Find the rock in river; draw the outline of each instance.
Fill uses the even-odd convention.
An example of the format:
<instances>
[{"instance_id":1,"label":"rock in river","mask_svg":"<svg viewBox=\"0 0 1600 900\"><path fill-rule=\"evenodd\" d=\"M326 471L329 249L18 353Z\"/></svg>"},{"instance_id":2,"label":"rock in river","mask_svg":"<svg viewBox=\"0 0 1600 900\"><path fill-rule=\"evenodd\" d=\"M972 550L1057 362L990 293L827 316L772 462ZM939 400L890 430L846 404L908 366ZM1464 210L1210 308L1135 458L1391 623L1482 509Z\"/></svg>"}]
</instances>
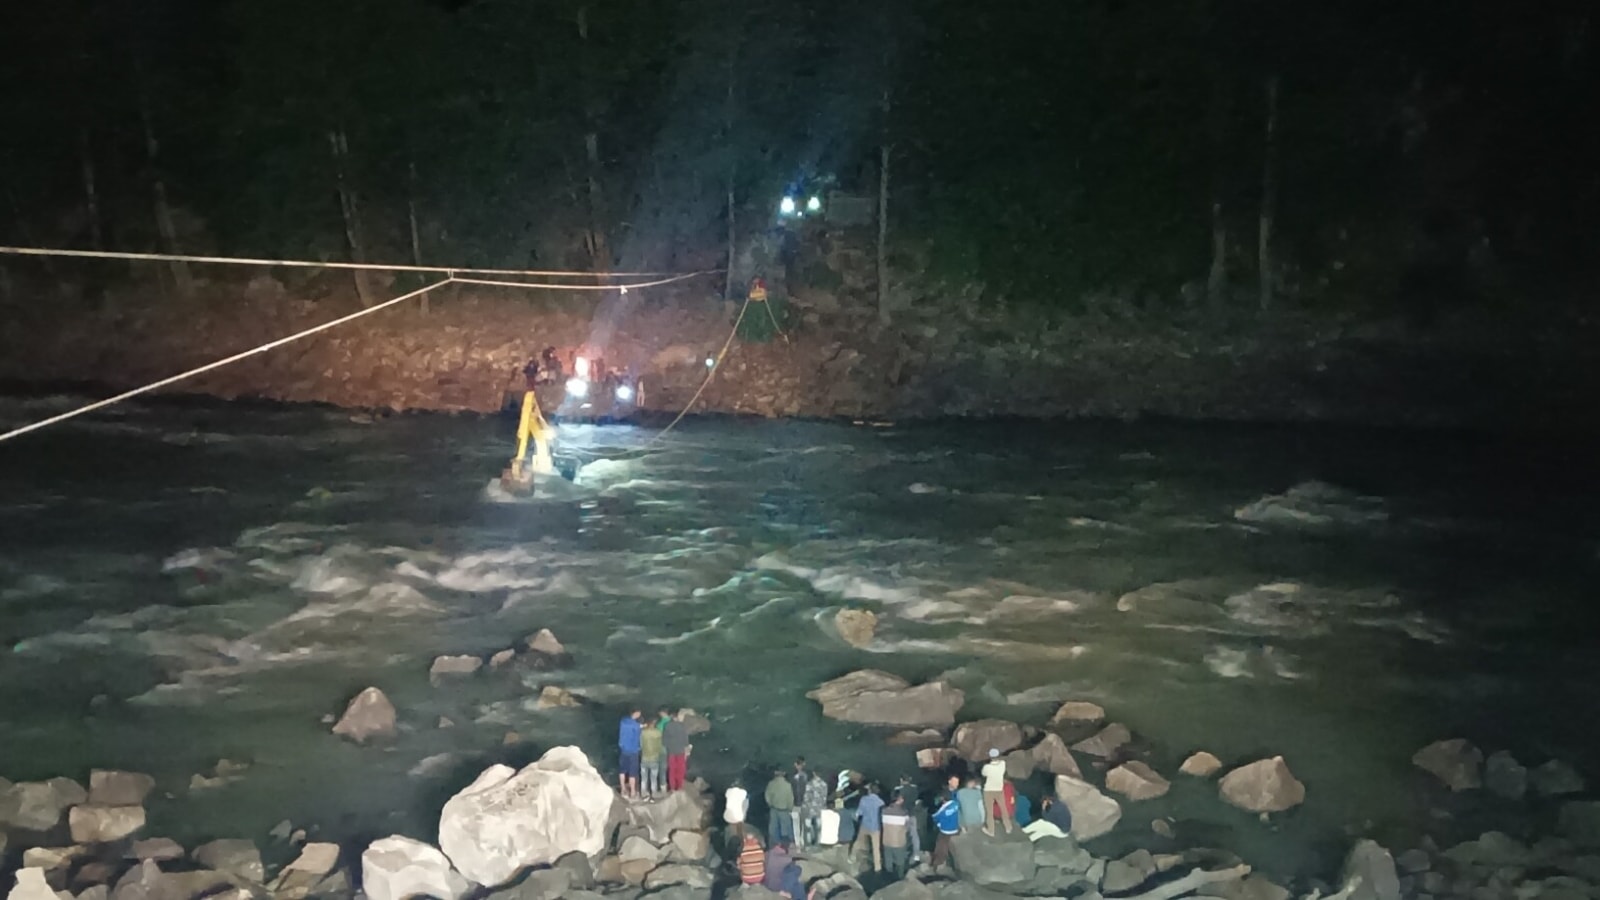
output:
<instances>
[{"instance_id":1,"label":"rock in river","mask_svg":"<svg viewBox=\"0 0 1600 900\"><path fill-rule=\"evenodd\" d=\"M955 836L950 842L952 859L955 869L963 879L988 887L1018 885L1032 880L1036 867L1033 856L1033 843L1019 831L1008 835L999 830L993 838L978 831Z\"/></svg>"},{"instance_id":2,"label":"rock in river","mask_svg":"<svg viewBox=\"0 0 1600 900\"><path fill-rule=\"evenodd\" d=\"M1526 795L1528 784L1528 770L1524 767L1508 752L1502 750L1490 755L1486 761L1484 776L1484 783L1489 792L1507 800L1520 800Z\"/></svg>"},{"instance_id":3,"label":"rock in river","mask_svg":"<svg viewBox=\"0 0 1600 900\"><path fill-rule=\"evenodd\" d=\"M401 900L421 896L433 897L442 900L456 900L468 891L470 885L451 868L450 861L436 848L416 840L400 836L391 836L373 842L362 854L362 887L369 900Z\"/></svg>"},{"instance_id":4,"label":"rock in river","mask_svg":"<svg viewBox=\"0 0 1600 900\"><path fill-rule=\"evenodd\" d=\"M1305 797L1305 787L1292 773L1283 758L1279 756L1254 762L1234 770L1221 779L1219 788L1222 798L1231 805L1254 812L1278 812L1287 810L1302 803Z\"/></svg>"},{"instance_id":5,"label":"rock in river","mask_svg":"<svg viewBox=\"0 0 1600 900\"><path fill-rule=\"evenodd\" d=\"M393 737L396 732L396 710L383 692L375 687L368 687L350 701L343 715L333 727L332 732L360 743L364 743L372 739Z\"/></svg>"},{"instance_id":6,"label":"rock in river","mask_svg":"<svg viewBox=\"0 0 1600 900\"><path fill-rule=\"evenodd\" d=\"M873 641L878 620L877 615L869 610L846 608L838 611L834 617L835 627L841 639L846 643L854 647L861 648L867 647Z\"/></svg>"},{"instance_id":7,"label":"rock in river","mask_svg":"<svg viewBox=\"0 0 1600 900\"><path fill-rule=\"evenodd\" d=\"M1021 726L1012 722L996 719L986 719L965 723L957 727L952 738L952 745L962 757L970 761L987 761L991 748L1005 754L1023 744L1025 736Z\"/></svg>"},{"instance_id":8,"label":"rock in river","mask_svg":"<svg viewBox=\"0 0 1600 900\"><path fill-rule=\"evenodd\" d=\"M1105 719L1105 711L1101 706L1087 701L1069 701L1062 704L1052 716L1048 724L1052 727L1067 725L1071 726L1097 724Z\"/></svg>"},{"instance_id":9,"label":"rock in river","mask_svg":"<svg viewBox=\"0 0 1600 900\"><path fill-rule=\"evenodd\" d=\"M1085 841L1109 832L1120 821L1121 811L1120 804L1090 784L1078 778L1062 775L1055 778L1055 792L1059 800L1067 805L1072 814L1071 836L1076 840Z\"/></svg>"},{"instance_id":10,"label":"rock in river","mask_svg":"<svg viewBox=\"0 0 1600 900\"><path fill-rule=\"evenodd\" d=\"M1204 778L1213 775L1222 768L1222 762L1214 755L1205 751L1198 751L1189 756L1180 767L1180 772L1187 775Z\"/></svg>"},{"instance_id":11,"label":"rock in river","mask_svg":"<svg viewBox=\"0 0 1600 900\"><path fill-rule=\"evenodd\" d=\"M1132 735L1127 727L1118 723L1113 723L1094 735L1073 745L1072 749L1082 753L1102 758L1111 758L1124 746L1132 740Z\"/></svg>"},{"instance_id":12,"label":"rock in river","mask_svg":"<svg viewBox=\"0 0 1600 900\"><path fill-rule=\"evenodd\" d=\"M11 828L28 831L48 831L60 823L63 814L68 807L85 802L88 795L82 786L67 778L54 778L47 781L15 783L0 793L0 830Z\"/></svg>"},{"instance_id":13,"label":"rock in river","mask_svg":"<svg viewBox=\"0 0 1600 900\"><path fill-rule=\"evenodd\" d=\"M442 680L454 676L470 676L483 667L483 661L479 657L468 655L448 655L436 657L429 671L430 681L436 684Z\"/></svg>"},{"instance_id":14,"label":"rock in river","mask_svg":"<svg viewBox=\"0 0 1600 900\"><path fill-rule=\"evenodd\" d=\"M439 845L466 878L489 887L503 883L526 866L549 863L574 850L593 857L605 848L609 818L616 795L578 747L554 747L539 760L518 772L504 765L493 765L444 805L439 826Z\"/></svg>"},{"instance_id":15,"label":"rock in river","mask_svg":"<svg viewBox=\"0 0 1600 900\"><path fill-rule=\"evenodd\" d=\"M1353 887L1349 895L1350 900L1401 900L1402 895L1394 859L1388 850L1371 840L1362 840L1357 843L1348 856L1344 866L1342 883Z\"/></svg>"},{"instance_id":16,"label":"rock in river","mask_svg":"<svg viewBox=\"0 0 1600 900\"><path fill-rule=\"evenodd\" d=\"M1480 787L1482 783L1480 770L1483 759L1481 751L1465 739L1452 739L1435 742L1421 749L1411 758L1414 764L1437 777L1453 791L1461 791Z\"/></svg>"},{"instance_id":17,"label":"rock in river","mask_svg":"<svg viewBox=\"0 0 1600 900\"><path fill-rule=\"evenodd\" d=\"M1107 789L1123 795L1134 801L1152 799L1165 795L1170 788L1170 783L1145 763L1137 761L1130 761L1108 772L1105 781Z\"/></svg>"},{"instance_id":18,"label":"rock in river","mask_svg":"<svg viewBox=\"0 0 1600 900\"><path fill-rule=\"evenodd\" d=\"M56 895L47 883L44 870L27 866L17 871L14 886L7 895L7 900L57 900Z\"/></svg>"},{"instance_id":19,"label":"rock in river","mask_svg":"<svg viewBox=\"0 0 1600 900\"><path fill-rule=\"evenodd\" d=\"M1558 760L1551 760L1530 771L1530 782L1535 792L1542 796L1558 796L1583 792L1585 788L1585 781L1572 767Z\"/></svg>"},{"instance_id":20,"label":"rock in river","mask_svg":"<svg viewBox=\"0 0 1600 900\"><path fill-rule=\"evenodd\" d=\"M102 806L141 806L155 785L154 777L142 773L107 770L93 770L90 774L90 784L87 803Z\"/></svg>"},{"instance_id":21,"label":"rock in river","mask_svg":"<svg viewBox=\"0 0 1600 900\"><path fill-rule=\"evenodd\" d=\"M1081 769L1064 741L1058 734L1049 733L1032 749L1035 765L1053 775L1067 775L1082 778Z\"/></svg>"},{"instance_id":22,"label":"rock in river","mask_svg":"<svg viewBox=\"0 0 1600 900\"><path fill-rule=\"evenodd\" d=\"M822 704L824 716L843 721L904 727L947 727L954 724L955 713L964 703L964 693L941 680L913 686L900 677L877 670L860 670L825 683L806 695Z\"/></svg>"},{"instance_id":23,"label":"rock in river","mask_svg":"<svg viewBox=\"0 0 1600 900\"><path fill-rule=\"evenodd\" d=\"M80 843L104 843L118 840L132 835L145 825L145 809L141 806L124 806L106 807L87 805L77 805L69 811L69 825L73 840Z\"/></svg>"}]
</instances>

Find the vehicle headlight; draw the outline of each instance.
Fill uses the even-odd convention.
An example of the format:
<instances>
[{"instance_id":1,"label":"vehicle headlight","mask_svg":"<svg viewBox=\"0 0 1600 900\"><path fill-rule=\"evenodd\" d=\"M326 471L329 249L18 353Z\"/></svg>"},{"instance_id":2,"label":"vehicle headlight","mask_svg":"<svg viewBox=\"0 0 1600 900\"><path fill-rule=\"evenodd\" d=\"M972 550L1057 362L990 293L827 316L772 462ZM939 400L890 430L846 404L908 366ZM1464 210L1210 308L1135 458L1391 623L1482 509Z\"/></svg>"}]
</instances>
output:
<instances>
[{"instance_id":1,"label":"vehicle headlight","mask_svg":"<svg viewBox=\"0 0 1600 900\"><path fill-rule=\"evenodd\" d=\"M615 397L618 401L626 403L632 401L634 397L634 389L629 385L623 384L617 386L615 390Z\"/></svg>"},{"instance_id":2,"label":"vehicle headlight","mask_svg":"<svg viewBox=\"0 0 1600 900\"><path fill-rule=\"evenodd\" d=\"M567 381L566 386L567 395L577 398L582 398L587 395L589 387L588 381L582 378L572 378Z\"/></svg>"},{"instance_id":3,"label":"vehicle headlight","mask_svg":"<svg viewBox=\"0 0 1600 900\"><path fill-rule=\"evenodd\" d=\"M791 216L797 212L797 203L793 197L785 196L780 202L780 212L782 215Z\"/></svg>"},{"instance_id":4,"label":"vehicle headlight","mask_svg":"<svg viewBox=\"0 0 1600 900\"><path fill-rule=\"evenodd\" d=\"M705 364L706 368L711 369L715 367L716 363L715 358L709 355L705 360Z\"/></svg>"},{"instance_id":5,"label":"vehicle headlight","mask_svg":"<svg viewBox=\"0 0 1600 900\"><path fill-rule=\"evenodd\" d=\"M821 199L817 196L813 196L808 199L806 207L807 211L814 213L820 211L822 207Z\"/></svg>"}]
</instances>

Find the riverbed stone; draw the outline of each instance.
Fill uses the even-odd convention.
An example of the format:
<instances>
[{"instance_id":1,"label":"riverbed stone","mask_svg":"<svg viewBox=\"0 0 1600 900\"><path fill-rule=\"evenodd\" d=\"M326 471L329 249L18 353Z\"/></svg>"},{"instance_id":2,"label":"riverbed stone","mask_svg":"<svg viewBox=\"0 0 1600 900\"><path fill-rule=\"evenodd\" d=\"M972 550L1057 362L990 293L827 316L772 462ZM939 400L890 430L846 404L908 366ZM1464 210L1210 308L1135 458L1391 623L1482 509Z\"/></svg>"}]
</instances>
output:
<instances>
[{"instance_id":1,"label":"riverbed stone","mask_svg":"<svg viewBox=\"0 0 1600 900\"><path fill-rule=\"evenodd\" d=\"M0 831L8 828L26 831L40 832L49 831L57 826L68 808L87 801L87 793L81 785L67 778L53 778L42 782L22 782L13 784L0 795Z\"/></svg>"},{"instance_id":2,"label":"riverbed stone","mask_svg":"<svg viewBox=\"0 0 1600 900\"><path fill-rule=\"evenodd\" d=\"M891 746L924 747L938 746L944 742L944 733L941 729L930 729L904 730L897 732L886 739L885 743Z\"/></svg>"},{"instance_id":3,"label":"riverbed stone","mask_svg":"<svg viewBox=\"0 0 1600 900\"><path fill-rule=\"evenodd\" d=\"M451 867L451 863L439 849L411 838L395 835L374 841L362 854L362 887L369 900L405 900L419 896L435 897L439 900L458 900L470 889L467 881Z\"/></svg>"},{"instance_id":4,"label":"riverbed stone","mask_svg":"<svg viewBox=\"0 0 1600 900\"><path fill-rule=\"evenodd\" d=\"M1403 852L1396 857L1396 864L1399 871L1409 874L1416 874L1427 871L1432 867L1432 857L1427 851L1421 848L1413 848Z\"/></svg>"},{"instance_id":5,"label":"riverbed stone","mask_svg":"<svg viewBox=\"0 0 1600 900\"><path fill-rule=\"evenodd\" d=\"M443 655L435 658L429 670L430 681L434 683L452 677L461 677L473 675L483 667L483 660L477 656L465 655Z\"/></svg>"},{"instance_id":6,"label":"riverbed stone","mask_svg":"<svg viewBox=\"0 0 1600 900\"><path fill-rule=\"evenodd\" d=\"M7 900L58 900L57 896L46 880L45 870L35 867L25 867L17 871L13 886L7 896Z\"/></svg>"},{"instance_id":7,"label":"riverbed stone","mask_svg":"<svg viewBox=\"0 0 1600 900\"><path fill-rule=\"evenodd\" d=\"M1055 779L1055 792L1058 799L1067 805L1072 814L1071 836L1077 841L1086 841L1100 836L1112 830L1120 819L1122 812L1119 803L1082 779L1059 774Z\"/></svg>"},{"instance_id":8,"label":"riverbed stone","mask_svg":"<svg viewBox=\"0 0 1600 900\"><path fill-rule=\"evenodd\" d=\"M1388 850L1371 840L1361 840L1352 848L1345 861L1342 873L1342 884L1353 887L1348 895L1349 900L1401 900L1402 894L1395 862Z\"/></svg>"},{"instance_id":9,"label":"riverbed stone","mask_svg":"<svg viewBox=\"0 0 1600 900\"><path fill-rule=\"evenodd\" d=\"M1492 754L1486 759L1483 779L1485 788L1491 793L1501 798L1514 801L1523 799L1526 794L1528 785L1528 770L1524 767L1507 751L1502 750Z\"/></svg>"},{"instance_id":10,"label":"riverbed stone","mask_svg":"<svg viewBox=\"0 0 1600 900\"><path fill-rule=\"evenodd\" d=\"M621 820L624 827L637 829L654 845L661 846L670 842L673 834L678 830L705 831L711 820L713 803L702 782L697 779L685 786L683 790L670 793L665 799L648 803L633 803L625 805Z\"/></svg>"},{"instance_id":11,"label":"riverbed stone","mask_svg":"<svg viewBox=\"0 0 1600 900\"><path fill-rule=\"evenodd\" d=\"M841 639L846 643L857 648L865 648L873 642L878 621L878 616L870 610L854 608L845 608L838 611L834 617L834 625Z\"/></svg>"},{"instance_id":12,"label":"riverbed stone","mask_svg":"<svg viewBox=\"0 0 1600 900\"><path fill-rule=\"evenodd\" d=\"M1036 767L1035 759L1031 752L1019 749L1003 755L1002 759L1006 767L1006 777L1016 781L1024 781L1032 777Z\"/></svg>"},{"instance_id":13,"label":"riverbed stone","mask_svg":"<svg viewBox=\"0 0 1600 900\"><path fill-rule=\"evenodd\" d=\"M544 628L524 640L524 646L527 651L526 660L534 669L545 670L569 667L574 662L569 652L548 628Z\"/></svg>"},{"instance_id":14,"label":"riverbed stone","mask_svg":"<svg viewBox=\"0 0 1600 900\"><path fill-rule=\"evenodd\" d=\"M1206 751L1197 751L1189 756L1182 764L1179 771L1184 774L1202 778L1210 777L1222 769L1223 764L1219 758Z\"/></svg>"},{"instance_id":15,"label":"riverbed stone","mask_svg":"<svg viewBox=\"0 0 1600 900\"><path fill-rule=\"evenodd\" d=\"M1074 744L1071 749L1078 752L1105 759L1113 757L1118 751L1132 740L1132 735L1127 727L1119 723L1112 723L1092 736Z\"/></svg>"},{"instance_id":16,"label":"riverbed stone","mask_svg":"<svg viewBox=\"0 0 1600 900\"><path fill-rule=\"evenodd\" d=\"M859 670L823 684L805 695L821 704L824 716L841 721L902 727L948 727L954 724L955 714L964 703L965 693L944 681L935 681L913 686L903 678L879 670Z\"/></svg>"},{"instance_id":17,"label":"riverbed stone","mask_svg":"<svg viewBox=\"0 0 1600 900\"><path fill-rule=\"evenodd\" d=\"M713 875L711 871L699 865L681 864L668 864L656 867L645 876L643 886L650 891L675 885L687 885L694 888L710 888L713 882Z\"/></svg>"},{"instance_id":18,"label":"riverbed stone","mask_svg":"<svg viewBox=\"0 0 1600 900\"><path fill-rule=\"evenodd\" d=\"M394 737L397 729L397 716L395 708L385 694L376 687L368 687L351 700L342 716L332 728L332 733L360 743Z\"/></svg>"},{"instance_id":19,"label":"riverbed stone","mask_svg":"<svg viewBox=\"0 0 1600 900\"><path fill-rule=\"evenodd\" d=\"M141 806L155 786L155 779L148 774L113 770L91 770L87 802L99 806Z\"/></svg>"},{"instance_id":20,"label":"riverbed stone","mask_svg":"<svg viewBox=\"0 0 1600 900\"><path fill-rule=\"evenodd\" d=\"M999 887L1022 884L1032 880L1036 871L1031 840L1019 830L1011 834L999 832L992 837L976 831L954 836L951 841L951 856L955 869L963 879L987 887Z\"/></svg>"},{"instance_id":21,"label":"riverbed stone","mask_svg":"<svg viewBox=\"0 0 1600 900\"><path fill-rule=\"evenodd\" d=\"M1076 760L1060 735L1053 732L1046 734L1044 738L1031 749L1036 767L1054 775L1066 775L1082 778L1082 772Z\"/></svg>"},{"instance_id":22,"label":"riverbed stone","mask_svg":"<svg viewBox=\"0 0 1600 900\"><path fill-rule=\"evenodd\" d=\"M662 849L656 846L642 836L633 835L624 839L619 846L618 854L624 863L636 860L660 861L664 854Z\"/></svg>"},{"instance_id":23,"label":"riverbed stone","mask_svg":"<svg viewBox=\"0 0 1600 900\"><path fill-rule=\"evenodd\" d=\"M285 865L284 872L302 872L310 875L321 876L332 872L338 865L341 853L339 844L328 842L312 842L306 844L295 859Z\"/></svg>"},{"instance_id":24,"label":"riverbed stone","mask_svg":"<svg viewBox=\"0 0 1600 900\"><path fill-rule=\"evenodd\" d=\"M35 868L50 872L70 866L72 862L88 852L88 848L80 845L74 845L65 847L30 847L24 850L22 858L23 868Z\"/></svg>"},{"instance_id":25,"label":"riverbed stone","mask_svg":"<svg viewBox=\"0 0 1600 900\"><path fill-rule=\"evenodd\" d=\"M1241 879L1213 883L1200 887L1199 896L1219 897L1228 900L1291 900L1291 892L1262 875L1253 872Z\"/></svg>"},{"instance_id":26,"label":"riverbed stone","mask_svg":"<svg viewBox=\"0 0 1600 900\"><path fill-rule=\"evenodd\" d=\"M645 859L625 859L620 862L619 870L623 882L638 887L642 887L647 876L656 866L656 861Z\"/></svg>"},{"instance_id":27,"label":"riverbed stone","mask_svg":"<svg viewBox=\"0 0 1600 900\"><path fill-rule=\"evenodd\" d=\"M1257 761L1229 772L1219 783L1219 792L1224 801L1236 807L1254 812L1281 812L1299 805L1305 800L1305 787L1292 773L1282 756Z\"/></svg>"},{"instance_id":28,"label":"riverbed stone","mask_svg":"<svg viewBox=\"0 0 1600 900\"><path fill-rule=\"evenodd\" d=\"M488 664L491 669L500 669L514 661L516 654L515 649L507 648L496 652L490 656Z\"/></svg>"},{"instance_id":29,"label":"riverbed stone","mask_svg":"<svg viewBox=\"0 0 1600 900\"><path fill-rule=\"evenodd\" d=\"M492 766L444 805L438 833L441 848L462 875L479 884L490 886L502 884L524 867L554 862L563 855L577 850L594 857L605 849L610 816L616 795L578 747L567 746L552 748L538 761L518 771L503 765Z\"/></svg>"},{"instance_id":30,"label":"riverbed stone","mask_svg":"<svg viewBox=\"0 0 1600 900\"><path fill-rule=\"evenodd\" d=\"M1451 790L1456 792L1478 788L1482 785L1481 768L1484 754L1466 739L1450 739L1435 742L1417 751L1412 758L1414 765L1434 775Z\"/></svg>"},{"instance_id":31,"label":"riverbed stone","mask_svg":"<svg viewBox=\"0 0 1600 900\"><path fill-rule=\"evenodd\" d=\"M1085 701L1066 701L1059 707L1049 720L1048 725L1052 727L1065 725L1072 726L1094 725L1103 721L1105 717L1105 710L1097 704Z\"/></svg>"},{"instance_id":32,"label":"riverbed stone","mask_svg":"<svg viewBox=\"0 0 1600 900\"><path fill-rule=\"evenodd\" d=\"M679 829L672 832L671 837L671 844L682 859L692 862L698 862L704 860L710 854L711 846L709 837L703 831L686 829Z\"/></svg>"},{"instance_id":33,"label":"riverbed stone","mask_svg":"<svg viewBox=\"0 0 1600 900\"><path fill-rule=\"evenodd\" d=\"M103 843L120 840L133 834L144 827L147 818L143 806L98 806L83 804L72 808L69 813L69 829L74 841L82 843Z\"/></svg>"},{"instance_id":34,"label":"riverbed stone","mask_svg":"<svg viewBox=\"0 0 1600 900\"><path fill-rule=\"evenodd\" d=\"M1152 799L1165 795L1170 790L1170 783L1148 765L1140 761L1129 761L1109 771L1106 776L1105 785L1108 790L1121 794L1130 800L1137 801Z\"/></svg>"},{"instance_id":35,"label":"riverbed stone","mask_svg":"<svg viewBox=\"0 0 1600 900\"><path fill-rule=\"evenodd\" d=\"M547 709L574 708L580 705L578 698L565 688L555 685L544 685L535 703L536 709Z\"/></svg>"},{"instance_id":36,"label":"riverbed stone","mask_svg":"<svg viewBox=\"0 0 1600 900\"><path fill-rule=\"evenodd\" d=\"M262 883L265 879L265 871L260 852L253 841L245 839L218 839L196 847L192 854L196 861L207 868L225 873L252 883Z\"/></svg>"},{"instance_id":37,"label":"riverbed stone","mask_svg":"<svg viewBox=\"0 0 1600 900\"><path fill-rule=\"evenodd\" d=\"M1046 836L1033 841L1034 863L1041 868L1052 868L1071 873L1086 873L1094 861L1094 857L1071 837L1054 837Z\"/></svg>"},{"instance_id":38,"label":"riverbed stone","mask_svg":"<svg viewBox=\"0 0 1600 900\"><path fill-rule=\"evenodd\" d=\"M937 770L942 769L959 758L959 754L954 749L941 747L934 747L920 749L916 751L916 758L919 768L927 770Z\"/></svg>"},{"instance_id":39,"label":"riverbed stone","mask_svg":"<svg viewBox=\"0 0 1600 900\"><path fill-rule=\"evenodd\" d=\"M204 870L185 872L163 872L154 860L146 860L124 874L111 891L112 900L187 900L204 895L208 895L232 886L227 876L222 873Z\"/></svg>"},{"instance_id":40,"label":"riverbed stone","mask_svg":"<svg viewBox=\"0 0 1600 900\"><path fill-rule=\"evenodd\" d=\"M1533 861L1533 855L1526 845L1503 832L1489 831L1482 834L1475 840L1460 843L1444 851L1443 856L1459 866L1476 866L1488 868L1509 867L1525 867Z\"/></svg>"},{"instance_id":41,"label":"riverbed stone","mask_svg":"<svg viewBox=\"0 0 1600 900\"><path fill-rule=\"evenodd\" d=\"M1148 850L1138 849L1121 858L1107 861L1100 885L1103 892L1118 893L1129 891L1143 884L1156 874L1158 870L1154 857Z\"/></svg>"},{"instance_id":42,"label":"riverbed stone","mask_svg":"<svg viewBox=\"0 0 1600 900\"><path fill-rule=\"evenodd\" d=\"M1529 776L1530 783L1536 793L1546 797L1582 793L1586 786L1583 777L1569 765L1559 760L1550 760L1530 771Z\"/></svg>"},{"instance_id":43,"label":"riverbed stone","mask_svg":"<svg viewBox=\"0 0 1600 900\"><path fill-rule=\"evenodd\" d=\"M183 846L171 838L156 837L134 841L131 845L128 854L129 858L140 860L170 861L184 858L187 854Z\"/></svg>"}]
</instances>

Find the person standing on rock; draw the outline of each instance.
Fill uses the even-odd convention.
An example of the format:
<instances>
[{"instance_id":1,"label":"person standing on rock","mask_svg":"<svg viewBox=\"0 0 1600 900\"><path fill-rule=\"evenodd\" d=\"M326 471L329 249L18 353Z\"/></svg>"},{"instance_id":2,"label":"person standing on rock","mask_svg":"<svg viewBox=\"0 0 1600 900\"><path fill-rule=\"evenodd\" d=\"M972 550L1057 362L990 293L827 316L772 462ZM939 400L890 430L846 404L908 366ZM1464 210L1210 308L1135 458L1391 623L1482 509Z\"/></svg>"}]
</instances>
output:
<instances>
[{"instance_id":1,"label":"person standing on rock","mask_svg":"<svg viewBox=\"0 0 1600 900\"><path fill-rule=\"evenodd\" d=\"M801 808L801 803L809 780L806 759L802 756L795 759L789 778L795 805L792 811L792 830L793 842L798 846L803 846L802 838L803 832L803 812Z\"/></svg>"},{"instance_id":2,"label":"person standing on rock","mask_svg":"<svg viewBox=\"0 0 1600 900\"><path fill-rule=\"evenodd\" d=\"M771 781L767 784L764 796L769 812L768 834L769 842L775 850L780 844L794 842L793 830L795 805L795 799L792 784L781 769L775 769Z\"/></svg>"},{"instance_id":3,"label":"person standing on rock","mask_svg":"<svg viewBox=\"0 0 1600 900\"><path fill-rule=\"evenodd\" d=\"M953 837L960 833L962 825L961 808L955 797L953 786L952 791L943 801L932 817L937 834L931 858L931 868L936 873L949 859ZM960 783L953 776L951 780L955 785Z\"/></svg>"},{"instance_id":4,"label":"person standing on rock","mask_svg":"<svg viewBox=\"0 0 1600 900\"><path fill-rule=\"evenodd\" d=\"M989 758L980 771L983 784L982 802L986 818L984 833L991 836L995 834L994 825L996 820L1003 822L1007 835L1014 831L1014 819L1006 799L1006 765L998 749L990 749Z\"/></svg>"},{"instance_id":5,"label":"person standing on rock","mask_svg":"<svg viewBox=\"0 0 1600 900\"><path fill-rule=\"evenodd\" d=\"M881 838L884 866L891 877L897 880L905 877L911 865L911 860L920 855L921 849L915 819L907 808L904 796L897 795L881 815Z\"/></svg>"},{"instance_id":6,"label":"person standing on rock","mask_svg":"<svg viewBox=\"0 0 1600 900\"><path fill-rule=\"evenodd\" d=\"M801 800L801 824L800 843L802 847L811 848L821 844L822 814L827 805L829 790L828 782L818 772L811 772L800 794ZM837 834L835 829L834 841L837 841Z\"/></svg>"},{"instance_id":7,"label":"person standing on rock","mask_svg":"<svg viewBox=\"0 0 1600 900\"><path fill-rule=\"evenodd\" d=\"M959 789L956 793L961 815L961 831L965 834L985 826L987 820L984 810L982 793L979 787L980 781L976 778L969 778L964 786Z\"/></svg>"},{"instance_id":8,"label":"person standing on rock","mask_svg":"<svg viewBox=\"0 0 1600 900\"><path fill-rule=\"evenodd\" d=\"M640 709L634 709L622 719L619 725L618 743L619 753L619 781L620 791L625 798L637 799L639 794L640 759L642 726L640 721L642 713Z\"/></svg>"},{"instance_id":9,"label":"person standing on rock","mask_svg":"<svg viewBox=\"0 0 1600 900\"><path fill-rule=\"evenodd\" d=\"M665 793L664 767L664 745L662 732L658 722L642 725L640 739L640 761L642 776L641 790L646 797L652 799Z\"/></svg>"},{"instance_id":10,"label":"person standing on rock","mask_svg":"<svg viewBox=\"0 0 1600 900\"><path fill-rule=\"evenodd\" d=\"M748 793L743 786L736 782L725 791L723 818L728 827L729 834L736 840L744 836L745 824L748 811Z\"/></svg>"},{"instance_id":11,"label":"person standing on rock","mask_svg":"<svg viewBox=\"0 0 1600 900\"><path fill-rule=\"evenodd\" d=\"M851 846L852 856L863 842L869 844L872 852L874 872L883 870L882 838L882 813L885 805L878 792L879 786L875 782L868 785L856 806L855 819L858 824L858 832Z\"/></svg>"},{"instance_id":12,"label":"person standing on rock","mask_svg":"<svg viewBox=\"0 0 1600 900\"><path fill-rule=\"evenodd\" d=\"M664 750L667 756L667 785L669 791L680 791L686 782L687 760L691 749L688 730L680 711L678 715L668 719L663 726L662 734Z\"/></svg>"}]
</instances>

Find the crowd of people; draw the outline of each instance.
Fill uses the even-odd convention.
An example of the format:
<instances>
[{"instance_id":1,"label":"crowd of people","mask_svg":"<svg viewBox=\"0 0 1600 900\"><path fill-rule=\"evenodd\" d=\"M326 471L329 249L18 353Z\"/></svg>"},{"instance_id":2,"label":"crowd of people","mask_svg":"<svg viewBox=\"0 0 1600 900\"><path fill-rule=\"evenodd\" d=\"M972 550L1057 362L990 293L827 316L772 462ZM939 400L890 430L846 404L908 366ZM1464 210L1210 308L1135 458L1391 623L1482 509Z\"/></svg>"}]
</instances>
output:
<instances>
[{"instance_id":1,"label":"crowd of people","mask_svg":"<svg viewBox=\"0 0 1600 900\"><path fill-rule=\"evenodd\" d=\"M959 834L978 831L990 836L1020 830L1032 840L1070 835L1072 821L1069 807L1052 797L1044 797L1037 817L1027 796L1016 789L998 749L992 749L976 773L949 772L931 804L925 804L915 780L903 774L891 791L857 771L841 769L832 780L799 757L789 768L775 768L761 795L768 813L764 837L749 827L750 791L737 781L724 791L722 814L730 849L736 851L738 877L744 884L761 884L794 900L807 900L795 856L796 852L845 845L853 861L869 853L873 869L891 879L902 878L922 860L926 836L934 838L928 863L933 874L951 865L951 841ZM681 710L676 716L663 709L648 723L640 710L632 710L619 725L620 791L629 799L647 799L683 788L691 745ZM666 779L660 780L664 760Z\"/></svg>"}]
</instances>

